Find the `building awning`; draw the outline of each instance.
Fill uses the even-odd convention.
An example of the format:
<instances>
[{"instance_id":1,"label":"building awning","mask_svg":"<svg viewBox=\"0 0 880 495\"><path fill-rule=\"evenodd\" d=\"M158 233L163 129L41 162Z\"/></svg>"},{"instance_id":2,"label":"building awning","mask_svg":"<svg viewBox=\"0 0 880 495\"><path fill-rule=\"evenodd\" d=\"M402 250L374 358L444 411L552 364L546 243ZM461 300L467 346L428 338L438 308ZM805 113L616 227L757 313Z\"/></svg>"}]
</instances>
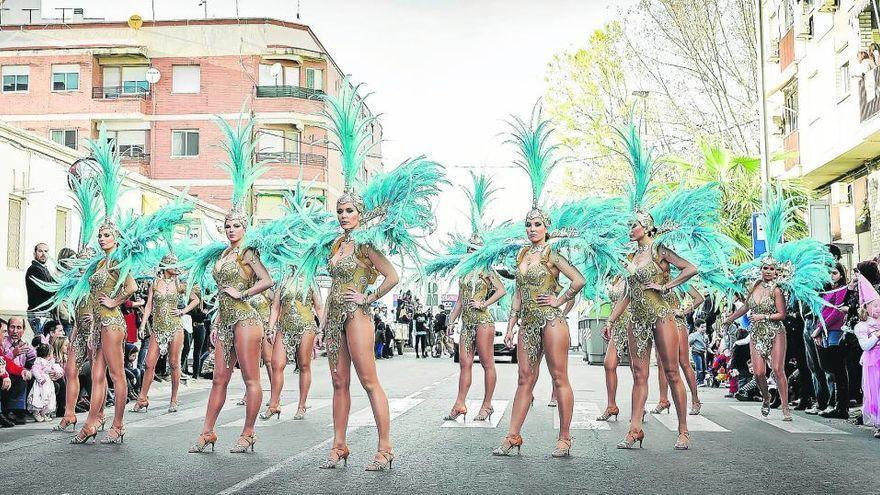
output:
<instances>
[{"instance_id":1,"label":"building awning","mask_svg":"<svg viewBox=\"0 0 880 495\"><path fill-rule=\"evenodd\" d=\"M115 47L104 47L91 49L91 53L97 58L99 65L141 64L149 64L150 60L147 54L146 46L117 46Z\"/></svg>"}]
</instances>

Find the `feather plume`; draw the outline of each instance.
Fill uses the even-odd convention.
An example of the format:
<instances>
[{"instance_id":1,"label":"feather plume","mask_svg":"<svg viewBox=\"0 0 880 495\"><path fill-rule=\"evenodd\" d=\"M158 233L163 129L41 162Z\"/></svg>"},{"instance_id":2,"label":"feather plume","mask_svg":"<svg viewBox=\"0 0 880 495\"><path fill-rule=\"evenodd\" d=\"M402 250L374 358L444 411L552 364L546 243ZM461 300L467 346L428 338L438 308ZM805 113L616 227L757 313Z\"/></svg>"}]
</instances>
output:
<instances>
[{"instance_id":1,"label":"feather plume","mask_svg":"<svg viewBox=\"0 0 880 495\"><path fill-rule=\"evenodd\" d=\"M468 200L470 208L470 221L472 233L479 233L485 226L483 222L486 210L493 196L497 189L492 186L492 182L490 177L482 173L478 175L471 171L472 188L461 186Z\"/></svg>"},{"instance_id":2,"label":"feather plume","mask_svg":"<svg viewBox=\"0 0 880 495\"><path fill-rule=\"evenodd\" d=\"M97 176L103 200L105 222L111 221L117 213L116 209L119 199L123 192L123 183L124 175L119 156L114 152L115 140L108 137L105 124L101 124L99 128L99 136L97 140L86 140L86 146L91 154L91 158L97 166Z\"/></svg>"},{"instance_id":3,"label":"feather plume","mask_svg":"<svg viewBox=\"0 0 880 495\"><path fill-rule=\"evenodd\" d=\"M341 154L343 176L346 189L353 188L356 184L358 174L363 168L365 159L370 151L377 143L371 143L372 133L369 126L378 120L378 116L367 116L369 112L365 102L369 94L361 97L357 94L362 84L353 86L348 79L344 79L337 98L328 94L320 97L325 103L323 113L330 123L327 129L335 138L335 142L331 141L329 145Z\"/></svg>"},{"instance_id":4,"label":"feather plume","mask_svg":"<svg viewBox=\"0 0 880 495\"><path fill-rule=\"evenodd\" d=\"M645 206L647 194L651 191L650 183L655 171L655 152L651 149L646 149L642 140L638 127L635 122L631 122L623 129L617 128L615 129L625 150L624 155L630 166L633 177L632 183L628 185L626 191L630 205L630 209L634 211Z\"/></svg>"},{"instance_id":5,"label":"feather plume","mask_svg":"<svg viewBox=\"0 0 880 495\"><path fill-rule=\"evenodd\" d=\"M81 222L79 247L82 248L88 245L93 240L99 221L101 206L101 199L98 181L92 177L81 177L69 173L68 178L72 188L74 200L74 207L79 215Z\"/></svg>"},{"instance_id":6,"label":"feather plume","mask_svg":"<svg viewBox=\"0 0 880 495\"><path fill-rule=\"evenodd\" d=\"M242 205L255 181L269 169L265 161L254 162L256 151L256 143L253 138L254 120L240 118L237 127L224 119L219 117L215 120L224 137L219 146L227 153L227 161L220 163L219 167L229 173L233 184L232 203L234 207Z\"/></svg>"},{"instance_id":7,"label":"feather plume","mask_svg":"<svg viewBox=\"0 0 880 495\"><path fill-rule=\"evenodd\" d=\"M516 145L519 158L514 161L516 165L526 171L530 178L532 190L532 208L540 207L540 198L551 172L563 159L553 157L561 145L549 143L554 130L549 119L542 119L542 110L540 101L538 101L533 108L529 123L514 114L508 123L511 128L508 138L505 143Z\"/></svg>"}]
</instances>

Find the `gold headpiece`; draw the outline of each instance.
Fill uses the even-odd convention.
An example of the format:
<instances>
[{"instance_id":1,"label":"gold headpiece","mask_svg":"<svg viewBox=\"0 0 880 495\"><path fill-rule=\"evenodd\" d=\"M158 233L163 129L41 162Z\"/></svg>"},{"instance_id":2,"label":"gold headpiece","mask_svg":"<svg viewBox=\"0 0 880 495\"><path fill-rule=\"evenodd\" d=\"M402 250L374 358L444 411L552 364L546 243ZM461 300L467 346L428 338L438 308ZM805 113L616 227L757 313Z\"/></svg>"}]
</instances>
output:
<instances>
[{"instance_id":1,"label":"gold headpiece","mask_svg":"<svg viewBox=\"0 0 880 495\"><path fill-rule=\"evenodd\" d=\"M526 217L525 221L528 222L536 220L540 220L548 229L551 227L551 221L548 214L542 210L538 207L535 201L533 201L532 208L528 213Z\"/></svg>"},{"instance_id":2,"label":"gold headpiece","mask_svg":"<svg viewBox=\"0 0 880 495\"><path fill-rule=\"evenodd\" d=\"M636 221L644 227L648 231L652 231L655 227L653 218L648 211L641 208L636 208L635 213Z\"/></svg>"},{"instance_id":3,"label":"gold headpiece","mask_svg":"<svg viewBox=\"0 0 880 495\"><path fill-rule=\"evenodd\" d=\"M160 266L164 269L171 268L179 262L178 257L174 253L170 252L162 258L160 262Z\"/></svg>"},{"instance_id":4,"label":"gold headpiece","mask_svg":"<svg viewBox=\"0 0 880 495\"><path fill-rule=\"evenodd\" d=\"M88 259L93 258L96 254L95 248L88 246L84 246L77 254L77 259Z\"/></svg>"},{"instance_id":5,"label":"gold headpiece","mask_svg":"<svg viewBox=\"0 0 880 495\"><path fill-rule=\"evenodd\" d=\"M357 211L362 214L364 214L366 209L365 207L365 203L362 197L351 188L347 188L337 201L337 207L343 204L348 203L352 203Z\"/></svg>"},{"instance_id":6,"label":"gold headpiece","mask_svg":"<svg viewBox=\"0 0 880 495\"><path fill-rule=\"evenodd\" d=\"M247 213L241 204L235 204L227 213L225 217L224 221L229 221L236 220L242 222L244 226L247 226L249 222L249 217Z\"/></svg>"}]
</instances>

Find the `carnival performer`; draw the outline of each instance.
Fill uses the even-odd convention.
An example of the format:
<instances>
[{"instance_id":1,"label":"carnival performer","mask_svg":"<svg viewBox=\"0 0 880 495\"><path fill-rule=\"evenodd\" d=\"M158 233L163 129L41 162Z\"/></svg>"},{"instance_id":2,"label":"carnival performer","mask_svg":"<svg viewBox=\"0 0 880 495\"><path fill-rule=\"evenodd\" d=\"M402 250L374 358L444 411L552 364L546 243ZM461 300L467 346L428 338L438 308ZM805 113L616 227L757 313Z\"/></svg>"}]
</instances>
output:
<instances>
[{"instance_id":1,"label":"carnival performer","mask_svg":"<svg viewBox=\"0 0 880 495\"><path fill-rule=\"evenodd\" d=\"M179 406L178 395L181 373L181 349L184 329L181 317L196 308L200 302L197 290L190 291L188 303L184 308L178 310L178 301L186 292L186 284L179 279L178 258L170 251L161 259L159 272L150 286L138 335L142 338L147 336L147 323L152 315L152 322L146 358L146 368L138 398L130 412L147 412L149 405L149 390L155 375L155 367L160 355L167 356L171 372L171 395L168 409L169 413L177 412Z\"/></svg>"},{"instance_id":2,"label":"carnival performer","mask_svg":"<svg viewBox=\"0 0 880 495\"><path fill-rule=\"evenodd\" d=\"M862 389L864 394L862 411L864 424L873 426L873 438L880 438L880 296L864 275L858 274L859 305L862 321L856 324L854 330L863 353L860 362L863 367L862 382Z\"/></svg>"},{"instance_id":3,"label":"carnival performer","mask_svg":"<svg viewBox=\"0 0 880 495\"><path fill-rule=\"evenodd\" d=\"M687 386L691 394L691 407L688 412L689 415L700 415L702 403L699 398L696 373L691 363L691 355L690 346L688 341L689 331L686 319L697 308L701 306L705 298L694 286L690 286L683 294L679 291L675 292L677 302L674 313L675 321L678 331L679 344L678 349L678 365L684 375ZM662 366L662 361L659 356L659 346L654 350L657 354L658 372L658 379L660 394L658 404L651 412L655 414L660 414L665 410L668 414L671 404L669 400L669 384Z\"/></svg>"},{"instance_id":4,"label":"carnival performer","mask_svg":"<svg viewBox=\"0 0 880 495\"><path fill-rule=\"evenodd\" d=\"M247 301L254 309L259 316L264 329L264 337L261 346L261 364L265 365L270 382L270 387L275 375L271 368L272 358L272 346L269 340L273 334L272 328L269 323L271 308L274 297L274 293L272 289L268 289L251 297ZM246 405L247 398L245 393L236 403L238 405Z\"/></svg>"},{"instance_id":5,"label":"carnival performer","mask_svg":"<svg viewBox=\"0 0 880 495\"><path fill-rule=\"evenodd\" d=\"M522 239L521 226L504 225L484 234L484 243L467 256L456 270L462 276L482 270L487 271L497 264L508 264L508 270L517 274L505 343L511 349L517 341L519 377L508 434L492 455L509 455L515 446L518 453L523 443L520 432L530 407L542 357L546 354L548 366L557 397L560 426L553 457L568 457L571 451L570 423L572 418L574 401L567 370L570 336L563 309L583 288L585 298L594 299L610 274L619 272L621 259L625 249L624 209L618 200L584 200L569 202L547 210L541 208L541 194L550 173L561 160L555 157L559 145L550 145L553 131L548 120L542 120L540 102L534 108L529 122L514 116L509 142L517 147L518 158L515 163L530 175L532 190L531 208L523 224L527 239ZM560 274L572 282L564 291L559 281ZM561 253L567 251L574 263ZM514 329L518 324L518 336Z\"/></svg>"},{"instance_id":6,"label":"carnival performer","mask_svg":"<svg viewBox=\"0 0 880 495\"><path fill-rule=\"evenodd\" d=\"M625 155L633 171L633 183L628 189L631 214L629 239L635 244L635 251L627 265L626 294L616 304L602 333L608 336L625 312L629 321L628 346L633 381L631 424L625 438L616 446L621 449L632 449L637 441L641 447L644 437L642 426L647 395L652 341L656 341L659 358L670 388L678 419L678 436L673 448L686 451L690 445L687 417L685 389L679 374L679 331L674 317L679 304L672 291L697 275L709 286L720 285L719 291L729 289L727 266L734 242L717 232L719 194L715 183L693 189L679 189L669 194L649 211L647 205L650 183L655 167L653 152L644 148L637 126L632 122L626 130L618 130L626 151Z\"/></svg>"},{"instance_id":7,"label":"carnival performer","mask_svg":"<svg viewBox=\"0 0 880 495\"><path fill-rule=\"evenodd\" d=\"M390 415L387 397L379 381L375 365L373 320L369 312L370 305L389 292L398 282L398 273L382 252L419 261L416 234L434 225L433 202L441 184L445 183L441 166L422 157L408 160L392 171L370 177L366 184L357 179L371 146L371 125L377 118L369 115L363 98L357 94L359 87L344 81L339 97L325 96L325 115L330 123L328 131L336 138L329 144L341 153L345 190L336 203L336 221L328 220L322 211L314 214L301 210L302 214L290 230L296 233L300 260L294 262L303 294L311 287L318 271L326 268L332 280L330 291L324 309L322 335L327 352L333 387L333 412L334 434L332 447L322 468L334 468L349 457L346 434L351 402L350 389L352 363L369 398L378 433L378 448L373 460L365 466L368 471L390 470L394 457L390 435ZM373 291L369 289L382 275L382 283Z\"/></svg>"},{"instance_id":8,"label":"carnival performer","mask_svg":"<svg viewBox=\"0 0 880 495\"><path fill-rule=\"evenodd\" d=\"M252 228L246 208L246 200L254 181L268 169L263 162L251 163L257 148L253 138L254 120L240 121L236 127L221 118L217 122L225 137L222 145L228 156L228 162L221 164L222 168L229 172L233 183L232 207L224 219L224 230L227 242L216 242L181 260L181 267L189 273L188 285L204 287L217 284L217 311L211 339L216 341L213 380L202 431L197 440L189 449L190 453L204 453L209 444L213 452L217 437L214 427L226 399L227 390L235 365L239 365L246 390L245 420L240 437L230 450L231 453L253 452L256 439L254 426L262 400L262 391L259 371L264 328L263 319L247 300L273 287L274 283L264 263L282 263L275 260L286 249L286 222L281 218Z\"/></svg>"},{"instance_id":9,"label":"carnival performer","mask_svg":"<svg viewBox=\"0 0 880 495\"><path fill-rule=\"evenodd\" d=\"M462 323L459 340L459 359L460 371L457 397L450 413L442 419L451 421L467 414L466 397L472 382L472 370L475 352L479 355L484 374L484 392L482 404L473 421L489 421L493 413L492 400L497 378L495 366L493 345L495 332L494 318L487 309L506 295L506 290L497 273L493 270L488 272L474 272L460 278L458 297L447 321L448 332L452 332L460 315ZM450 244L448 253L436 259L426 267L426 273L430 275L447 273L460 263L462 257L482 244L481 232L484 228L483 219L492 195L495 191L488 176L471 173L473 183L472 188L462 188L469 202L470 212L471 236L467 241L454 237Z\"/></svg>"},{"instance_id":10,"label":"carnival performer","mask_svg":"<svg viewBox=\"0 0 880 495\"><path fill-rule=\"evenodd\" d=\"M605 377L607 400L607 405L603 413L596 418L597 421L607 421L613 416L616 421L620 411L616 403L616 397L618 381L617 369L622 359L628 352L628 331L629 319L626 313L612 326L608 334L603 333L603 337L608 343L603 362ZM626 285L624 277L619 277L612 285L608 295L611 302L615 304L624 297Z\"/></svg>"},{"instance_id":11,"label":"carnival performer","mask_svg":"<svg viewBox=\"0 0 880 495\"><path fill-rule=\"evenodd\" d=\"M788 398L788 383L785 371L786 337L783 321L786 317L787 298L809 307L815 315L820 315L824 303L820 292L831 278L831 271L834 266L834 259L825 245L814 239L807 238L791 242L783 242L783 238L790 225L790 218L796 210L790 198L782 198L781 186L775 193L770 188L765 192L764 219L767 251L760 257L739 267L735 277L742 285L737 288L739 293L745 293L745 303L722 322L723 328L747 313L750 323L750 353L755 378L762 394L763 401L761 415L768 416L770 412L770 397L767 380L767 370L768 362L777 385L782 405L783 421L792 421ZM742 290L747 283L749 290Z\"/></svg>"}]
</instances>

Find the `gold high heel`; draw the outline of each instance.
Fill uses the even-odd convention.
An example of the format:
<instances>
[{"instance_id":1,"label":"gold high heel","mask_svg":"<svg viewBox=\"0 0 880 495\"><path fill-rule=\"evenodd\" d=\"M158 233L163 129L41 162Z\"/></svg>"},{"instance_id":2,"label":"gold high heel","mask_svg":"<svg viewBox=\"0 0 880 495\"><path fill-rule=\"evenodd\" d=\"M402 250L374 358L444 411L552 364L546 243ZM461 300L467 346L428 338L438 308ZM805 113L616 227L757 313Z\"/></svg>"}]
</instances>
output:
<instances>
[{"instance_id":1,"label":"gold high heel","mask_svg":"<svg viewBox=\"0 0 880 495\"><path fill-rule=\"evenodd\" d=\"M240 435L239 441L243 439L247 443L243 444L237 442L230 450L230 453L246 453L249 447L251 452L254 452L254 447L256 440L255 434L252 434L248 436Z\"/></svg>"},{"instance_id":2,"label":"gold high heel","mask_svg":"<svg viewBox=\"0 0 880 495\"><path fill-rule=\"evenodd\" d=\"M188 453L203 453L206 451L207 445L211 445L212 452L214 451L217 438L215 431L211 431L207 433L201 433L198 438L197 443L190 447Z\"/></svg>"},{"instance_id":3,"label":"gold high heel","mask_svg":"<svg viewBox=\"0 0 880 495\"><path fill-rule=\"evenodd\" d=\"M144 399L138 398L136 402L129 411L135 413L145 413L148 411L149 403L149 399Z\"/></svg>"},{"instance_id":4,"label":"gold high heel","mask_svg":"<svg viewBox=\"0 0 880 495\"><path fill-rule=\"evenodd\" d=\"M243 397L237 401L236 404L241 406L246 405L246 397Z\"/></svg>"},{"instance_id":5,"label":"gold high heel","mask_svg":"<svg viewBox=\"0 0 880 495\"><path fill-rule=\"evenodd\" d=\"M674 450L689 450L689 432L683 432L679 433L679 437L674 445ZM682 436L684 436L684 440L681 439Z\"/></svg>"},{"instance_id":6,"label":"gold high heel","mask_svg":"<svg viewBox=\"0 0 880 495\"><path fill-rule=\"evenodd\" d=\"M347 466L347 461L350 451L347 445L341 448L335 447L330 450L328 457L323 464L318 467L321 469L335 469L340 461L344 462L344 465Z\"/></svg>"},{"instance_id":7,"label":"gold high heel","mask_svg":"<svg viewBox=\"0 0 880 495\"><path fill-rule=\"evenodd\" d=\"M299 407L293 418L293 420L302 420L304 419L307 407ZM280 415L279 418L280 420Z\"/></svg>"},{"instance_id":8,"label":"gold high heel","mask_svg":"<svg viewBox=\"0 0 880 495\"><path fill-rule=\"evenodd\" d=\"M548 403L548 407L549 407L553 408L558 407L557 402L557 400L553 399L551 399Z\"/></svg>"},{"instance_id":9,"label":"gold high heel","mask_svg":"<svg viewBox=\"0 0 880 495\"><path fill-rule=\"evenodd\" d=\"M497 456L508 456L514 446L517 448L517 454L520 454L520 452L523 441L522 437L518 434L514 435L509 435L505 437L501 445L492 451L492 455Z\"/></svg>"},{"instance_id":10,"label":"gold high heel","mask_svg":"<svg viewBox=\"0 0 880 495\"><path fill-rule=\"evenodd\" d=\"M120 444L124 443L124 436L126 432L124 427L119 427L111 426L111 427L107 434L100 442L102 444ZM116 435L111 437L111 434L115 434Z\"/></svg>"},{"instance_id":11,"label":"gold high heel","mask_svg":"<svg viewBox=\"0 0 880 495\"><path fill-rule=\"evenodd\" d=\"M169 413L173 413L178 412L179 403L177 401L173 401L169 403L168 412Z\"/></svg>"},{"instance_id":12,"label":"gold high heel","mask_svg":"<svg viewBox=\"0 0 880 495\"><path fill-rule=\"evenodd\" d=\"M381 459L374 458L371 462L366 465L365 471L381 471L390 470L395 456L392 451L385 451L379 450L376 455L381 457Z\"/></svg>"},{"instance_id":13,"label":"gold high heel","mask_svg":"<svg viewBox=\"0 0 880 495\"><path fill-rule=\"evenodd\" d=\"M645 435L643 430L640 430L636 433L628 432L625 437L624 440L617 444L617 449L633 449L637 440L639 443L639 447L641 450L642 445Z\"/></svg>"},{"instance_id":14,"label":"gold high heel","mask_svg":"<svg viewBox=\"0 0 880 495\"><path fill-rule=\"evenodd\" d=\"M67 432L68 427L72 427L71 430L75 430L75 426L77 422L77 417L73 415L72 421L66 416L60 420L59 424L53 427L51 431L58 432Z\"/></svg>"},{"instance_id":15,"label":"gold high heel","mask_svg":"<svg viewBox=\"0 0 880 495\"><path fill-rule=\"evenodd\" d=\"M70 440L70 444L86 444L89 439L94 439L97 435L97 429L95 426L91 426L85 425L77 434L77 435ZM89 428L91 428L91 432L88 432Z\"/></svg>"},{"instance_id":16,"label":"gold high heel","mask_svg":"<svg viewBox=\"0 0 880 495\"><path fill-rule=\"evenodd\" d=\"M481 408L477 416L473 417L473 421L491 421L491 417L494 412L494 407L490 406L487 408Z\"/></svg>"},{"instance_id":17,"label":"gold high heel","mask_svg":"<svg viewBox=\"0 0 880 495\"><path fill-rule=\"evenodd\" d=\"M671 403L668 401L662 401L657 404L657 406L650 412L653 414L659 414L665 411L666 411L668 415L670 411Z\"/></svg>"},{"instance_id":18,"label":"gold high heel","mask_svg":"<svg viewBox=\"0 0 880 495\"><path fill-rule=\"evenodd\" d=\"M460 416L466 416L467 410L466 406L458 407L453 406L451 412L442 419L445 421L452 421L456 420Z\"/></svg>"},{"instance_id":19,"label":"gold high heel","mask_svg":"<svg viewBox=\"0 0 880 495\"><path fill-rule=\"evenodd\" d=\"M690 415L700 415L702 403L698 401L693 403L691 408L688 413Z\"/></svg>"},{"instance_id":20,"label":"gold high heel","mask_svg":"<svg viewBox=\"0 0 880 495\"><path fill-rule=\"evenodd\" d=\"M572 439L558 439L557 444L555 450L551 454L552 457L557 458L570 457L570 452L572 444Z\"/></svg>"},{"instance_id":21,"label":"gold high heel","mask_svg":"<svg viewBox=\"0 0 880 495\"><path fill-rule=\"evenodd\" d=\"M770 410L769 399L768 401L764 401L762 404L761 411L762 416L766 417L769 416Z\"/></svg>"},{"instance_id":22,"label":"gold high heel","mask_svg":"<svg viewBox=\"0 0 880 495\"><path fill-rule=\"evenodd\" d=\"M618 407L614 406L615 407L608 406L605 411L601 415L596 418L596 421L609 421L612 416L614 417L616 422L620 411Z\"/></svg>"},{"instance_id":23,"label":"gold high heel","mask_svg":"<svg viewBox=\"0 0 880 495\"><path fill-rule=\"evenodd\" d=\"M260 418L263 420L268 420L277 415L277 416L280 421L280 417L281 407L279 406L275 407L269 406L264 412L260 413Z\"/></svg>"},{"instance_id":24,"label":"gold high heel","mask_svg":"<svg viewBox=\"0 0 880 495\"><path fill-rule=\"evenodd\" d=\"M102 413L98 420L98 422L100 425L100 429L101 431L105 431L106 416Z\"/></svg>"},{"instance_id":25,"label":"gold high heel","mask_svg":"<svg viewBox=\"0 0 880 495\"><path fill-rule=\"evenodd\" d=\"M783 417L782 421L789 422L793 420L790 409L786 408L782 410Z\"/></svg>"}]
</instances>

